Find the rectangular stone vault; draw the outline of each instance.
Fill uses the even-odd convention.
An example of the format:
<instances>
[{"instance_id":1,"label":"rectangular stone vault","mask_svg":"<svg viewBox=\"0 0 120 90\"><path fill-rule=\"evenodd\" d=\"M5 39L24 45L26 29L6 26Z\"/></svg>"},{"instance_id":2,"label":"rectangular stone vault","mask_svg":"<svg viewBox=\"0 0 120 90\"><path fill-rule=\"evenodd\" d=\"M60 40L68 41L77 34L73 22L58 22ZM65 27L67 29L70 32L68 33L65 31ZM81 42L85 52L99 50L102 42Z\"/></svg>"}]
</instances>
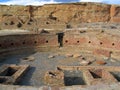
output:
<instances>
[{"instance_id":1,"label":"rectangular stone vault","mask_svg":"<svg viewBox=\"0 0 120 90\"><path fill-rule=\"evenodd\" d=\"M0 83L3 84L17 84L17 82L19 82L22 77L29 67L29 65L15 65L13 64L11 65L6 64L0 67Z\"/></svg>"},{"instance_id":2,"label":"rectangular stone vault","mask_svg":"<svg viewBox=\"0 0 120 90\"><path fill-rule=\"evenodd\" d=\"M116 74L112 74L118 72L119 74L120 70L120 67L118 66L59 66L58 65L57 70L60 70L60 72L63 71L61 72L67 71L71 72L75 71L78 72L78 71L82 72L82 74L81 78L83 78L80 80L84 80L85 83L84 86L89 85L96 85L102 83L102 84L104 83L106 84L115 83L119 82L120 78L120 76L116 76ZM64 79L66 75L65 74L64 72ZM78 84L81 85L83 84ZM69 76L70 78L70 75ZM64 81L65 83L65 80Z\"/></svg>"}]
</instances>

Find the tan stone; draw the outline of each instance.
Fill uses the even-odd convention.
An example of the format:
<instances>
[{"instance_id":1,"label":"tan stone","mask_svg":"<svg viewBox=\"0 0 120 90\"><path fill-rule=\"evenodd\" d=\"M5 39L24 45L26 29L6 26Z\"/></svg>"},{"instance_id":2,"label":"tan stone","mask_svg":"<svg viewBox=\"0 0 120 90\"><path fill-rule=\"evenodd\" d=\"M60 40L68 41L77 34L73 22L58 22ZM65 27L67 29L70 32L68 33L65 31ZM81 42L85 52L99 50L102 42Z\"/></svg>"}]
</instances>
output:
<instances>
[{"instance_id":1,"label":"tan stone","mask_svg":"<svg viewBox=\"0 0 120 90\"><path fill-rule=\"evenodd\" d=\"M95 60L95 58L87 58L86 60L90 62L94 62Z\"/></svg>"},{"instance_id":2,"label":"tan stone","mask_svg":"<svg viewBox=\"0 0 120 90\"><path fill-rule=\"evenodd\" d=\"M116 62L116 60L112 59L109 60L112 62Z\"/></svg>"},{"instance_id":3,"label":"tan stone","mask_svg":"<svg viewBox=\"0 0 120 90\"><path fill-rule=\"evenodd\" d=\"M0 16L0 23L4 24L7 21L15 21L14 23L16 24L12 25L7 25L7 27L2 25L2 28L5 28L10 29L8 28L16 29L17 27L15 25L20 22L21 22L23 26L22 27L26 29L30 28L31 29L37 28L37 26L36 26L37 24L39 29L39 26L46 28L46 27L50 27L49 24L55 24L54 27L58 26L56 25L64 24L63 28L64 26L65 28L66 23L70 23L77 24L84 22L90 22L88 23L97 22L120 22L119 14L120 8L120 6L116 5L117 6L103 4L95 3L72 3L70 4L62 4L48 5L44 5L39 7L33 6L12 6L7 6L1 5L0 8L1 9ZM13 19L9 19L10 17L15 18ZM59 29L61 26L59 27L58 25ZM62 15L63 14L65 15Z\"/></svg>"},{"instance_id":4,"label":"tan stone","mask_svg":"<svg viewBox=\"0 0 120 90\"><path fill-rule=\"evenodd\" d=\"M74 53L73 58L77 58L83 56L80 54L75 54Z\"/></svg>"},{"instance_id":5,"label":"tan stone","mask_svg":"<svg viewBox=\"0 0 120 90\"><path fill-rule=\"evenodd\" d=\"M73 54L67 54L64 56L69 57L73 57Z\"/></svg>"},{"instance_id":6,"label":"tan stone","mask_svg":"<svg viewBox=\"0 0 120 90\"><path fill-rule=\"evenodd\" d=\"M46 72L44 78L44 82L48 85L52 85L63 86L64 84L64 73L60 71L56 70L58 71L50 71Z\"/></svg>"},{"instance_id":7,"label":"tan stone","mask_svg":"<svg viewBox=\"0 0 120 90\"><path fill-rule=\"evenodd\" d=\"M48 56L49 60L50 58L54 58L56 56L52 55L50 55Z\"/></svg>"},{"instance_id":8,"label":"tan stone","mask_svg":"<svg viewBox=\"0 0 120 90\"><path fill-rule=\"evenodd\" d=\"M80 65L85 66L90 64L90 62L88 61L82 60L81 62L80 60Z\"/></svg>"},{"instance_id":9,"label":"tan stone","mask_svg":"<svg viewBox=\"0 0 120 90\"><path fill-rule=\"evenodd\" d=\"M96 63L100 65L105 65L107 63L105 61L101 60L97 60Z\"/></svg>"}]
</instances>

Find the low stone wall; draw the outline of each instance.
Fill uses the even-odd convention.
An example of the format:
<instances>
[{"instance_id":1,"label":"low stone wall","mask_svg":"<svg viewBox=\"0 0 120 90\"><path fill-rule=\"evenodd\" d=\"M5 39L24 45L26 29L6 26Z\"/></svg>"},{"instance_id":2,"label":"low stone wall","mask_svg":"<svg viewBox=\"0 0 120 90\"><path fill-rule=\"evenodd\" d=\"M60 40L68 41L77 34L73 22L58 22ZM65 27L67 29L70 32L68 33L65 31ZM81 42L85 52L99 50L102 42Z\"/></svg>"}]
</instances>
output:
<instances>
[{"instance_id":1,"label":"low stone wall","mask_svg":"<svg viewBox=\"0 0 120 90\"><path fill-rule=\"evenodd\" d=\"M45 46L43 47L51 46L55 46L55 47L59 46L58 42L58 38L57 35L53 34L26 34L22 35L14 35L0 36L0 49L3 50L12 49L23 48L21 47L26 48L24 47L28 48L26 47L33 47L30 49L34 48L33 49L37 47L40 47Z\"/></svg>"},{"instance_id":2,"label":"low stone wall","mask_svg":"<svg viewBox=\"0 0 120 90\"><path fill-rule=\"evenodd\" d=\"M120 45L120 39L119 41L120 36L117 34L116 34L117 32L114 34L108 31L105 31L101 32L101 30L96 31L94 30L87 30L84 32L79 30L75 31L74 30L72 31L67 31L62 34L58 33L52 33L32 34L14 35L12 35L0 36L0 51L3 52L9 50L9 51L12 50L28 48L34 49L33 50L39 47L46 47L46 48L50 46L53 47L71 47L71 49L75 49L76 51L76 47L80 48L77 50L87 51L91 51L94 55L99 56L110 57L116 59L120 59L119 55L120 53L120 48L119 43Z\"/></svg>"},{"instance_id":3,"label":"low stone wall","mask_svg":"<svg viewBox=\"0 0 120 90\"><path fill-rule=\"evenodd\" d=\"M120 16L119 11L120 13L120 7L115 5L111 5L110 13L111 19L110 21L112 22L116 22L119 23L120 21Z\"/></svg>"},{"instance_id":4,"label":"low stone wall","mask_svg":"<svg viewBox=\"0 0 120 90\"><path fill-rule=\"evenodd\" d=\"M118 56L116 55L120 54L120 48L119 46L120 42L119 38L120 36L110 33L108 32L110 31L100 32L100 30L97 31L87 31L83 33L79 33L82 31L78 31L74 33L75 32L70 33L66 33L64 36L63 41L63 46L69 46L71 45L78 46L84 50L92 51L94 55L100 56L104 56L108 57L119 58L114 56Z\"/></svg>"}]
</instances>

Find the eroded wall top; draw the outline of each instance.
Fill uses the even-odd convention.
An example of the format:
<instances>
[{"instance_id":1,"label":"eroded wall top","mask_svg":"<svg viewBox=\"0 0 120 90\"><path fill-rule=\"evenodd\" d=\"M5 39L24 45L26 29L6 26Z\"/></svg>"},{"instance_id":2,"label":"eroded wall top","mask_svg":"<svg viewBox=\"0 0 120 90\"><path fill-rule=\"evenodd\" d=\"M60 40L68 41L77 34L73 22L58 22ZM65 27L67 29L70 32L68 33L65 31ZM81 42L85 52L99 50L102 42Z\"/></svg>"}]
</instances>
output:
<instances>
[{"instance_id":1,"label":"eroded wall top","mask_svg":"<svg viewBox=\"0 0 120 90\"><path fill-rule=\"evenodd\" d=\"M120 6L114 5L110 5L95 3L73 3L69 4L54 4L39 6L9 6L1 5L0 8L0 28L2 29L7 28L12 29L16 28L29 29L33 29L41 27L48 27L49 29L49 26L53 25L53 27L57 25L58 25L58 28L62 28L62 25L64 28L64 25L69 24L69 23L73 25L78 24L84 22L90 23L93 22L120 22Z\"/></svg>"}]
</instances>

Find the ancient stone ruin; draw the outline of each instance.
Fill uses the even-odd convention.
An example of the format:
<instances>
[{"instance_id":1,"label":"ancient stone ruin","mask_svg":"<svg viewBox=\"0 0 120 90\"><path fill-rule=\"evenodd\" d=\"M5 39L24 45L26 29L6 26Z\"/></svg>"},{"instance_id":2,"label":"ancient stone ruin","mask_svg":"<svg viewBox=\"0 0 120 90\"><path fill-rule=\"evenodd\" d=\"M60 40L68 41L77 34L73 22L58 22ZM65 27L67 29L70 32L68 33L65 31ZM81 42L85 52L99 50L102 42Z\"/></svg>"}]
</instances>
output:
<instances>
[{"instance_id":1,"label":"ancient stone ruin","mask_svg":"<svg viewBox=\"0 0 120 90\"><path fill-rule=\"evenodd\" d=\"M120 53L120 5L111 5L99 3L67 3L65 4L51 4L40 6L22 6L12 5L8 6L4 5L0 5L0 90L61 90L119 90L120 86Z\"/></svg>"},{"instance_id":2,"label":"ancient stone ruin","mask_svg":"<svg viewBox=\"0 0 120 90\"><path fill-rule=\"evenodd\" d=\"M95 3L72 3L70 4L51 4L40 6L9 6L1 5L0 8L0 28L3 29L19 29L17 28L23 29L36 30L40 28L46 28L51 29L49 28L56 29L63 29L67 27L68 28L79 26L79 23L83 23L104 22L111 22L111 23L115 22L119 23L120 21L120 6L118 5L110 5ZM64 15L61 15L62 14Z\"/></svg>"},{"instance_id":3,"label":"ancient stone ruin","mask_svg":"<svg viewBox=\"0 0 120 90\"><path fill-rule=\"evenodd\" d=\"M18 82L23 74L25 73L29 66L27 65L19 65L21 66L13 65L4 65L1 67L0 74L0 83L3 84L14 84Z\"/></svg>"}]
</instances>

